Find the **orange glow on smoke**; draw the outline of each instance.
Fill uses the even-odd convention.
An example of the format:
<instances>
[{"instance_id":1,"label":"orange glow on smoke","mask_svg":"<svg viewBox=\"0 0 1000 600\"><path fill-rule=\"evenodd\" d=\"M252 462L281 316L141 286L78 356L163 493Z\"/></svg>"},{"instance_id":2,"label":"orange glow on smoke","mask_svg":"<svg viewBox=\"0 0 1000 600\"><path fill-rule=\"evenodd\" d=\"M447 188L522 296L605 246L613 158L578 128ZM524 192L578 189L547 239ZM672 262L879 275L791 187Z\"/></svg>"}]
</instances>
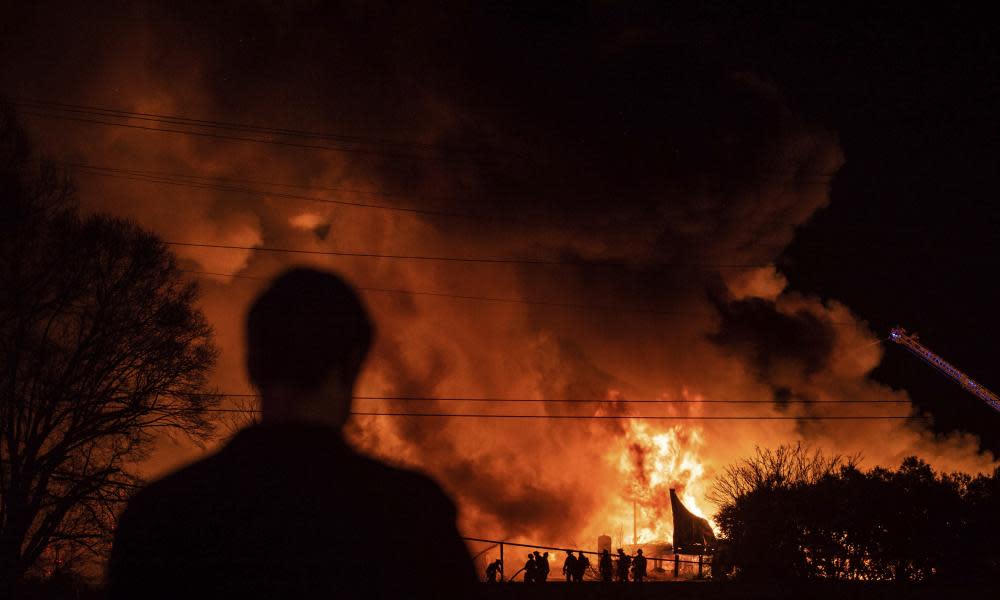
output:
<instances>
[{"instance_id":1,"label":"orange glow on smoke","mask_svg":"<svg viewBox=\"0 0 1000 600\"><path fill-rule=\"evenodd\" d=\"M40 119L25 121L40 153L62 160L216 178L309 186L308 197L484 214L557 222L570 215L566 228L529 228L517 222L450 219L297 200L257 183L251 195L95 176L76 176L83 210L130 218L167 240L222 245L432 256L578 258L582 261L702 265L706 268L588 269L405 260L173 246L183 270L238 274L236 278L187 273L202 284L199 305L214 329L221 355L212 382L221 392L248 392L244 363L244 312L271 276L294 264L336 270L357 286L383 289L364 293L380 335L357 391L360 395L471 398L605 398L604 403L492 405L480 402L358 402L358 410L407 412L518 413L539 419L355 418L350 441L366 453L429 473L456 501L463 535L592 549L599 535L610 534L618 545L632 541L633 502L639 542L672 541L671 487L691 512L709 519L716 508L706 501L717 473L755 448L806 441L830 453L852 454L864 449L866 466L895 466L907 454L920 454L940 470L991 471L996 461L980 454L972 436L935 437L905 421L749 421L587 420L592 416L813 416L873 414L863 405L726 405L698 400L794 398L871 400L907 397L869 378L884 352L875 331L837 300L796 292L773 262L807 219L830 201L828 187L799 180L800 174L837 172L843 162L836 135L797 118L776 91L750 77L735 99L757 98L774 117L763 136L736 128L730 139L761 140L746 148L732 185L718 190L672 181L621 187L622 200L588 208L575 189L566 189L562 173L576 173L581 163L569 162L537 182L533 170L438 161L383 165L367 154L338 153ZM378 111L379 103L330 103L327 109L275 106L264 93L243 98L236 112L207 81L224 66L206 58L205 48L176 44L174 32L152 26L116 31L113 47L65 102L428 143L485 136L465 126L483 118L448 100L447 89L424 93L411 131ZM722 282L725 301L749 300L791 325L809 319L828 325L829 355L807 364L794 349L779 353L753 328L729 341L714 341L723 327L714 295ZM152 479L203 455L204 447L166 439L139 471ZM503 155L522 156L538 137L521 123L500 121L487 127ZM664 314L471 300L476 297L536 299L556 303L651 308ZM311 96L316 86L296 80L267 81L290 98ZM665 390L692 403L626 405L616 400L656 397ZM653 230L626 227L588 228L610 218L626 223L642 217ZM715 263L767 265L753 270L708 268ZM550 145L539 147L539 156L575 157ZM689 129L680 123L663 129L664 139ZM762 170L760 180L745 181L744 168ZM175 70L150 69L162 59L172 61ZM45 89L25 89L24 96L46 97ZM424 291L432 294L385 293L386 289Z\"/></svg>"}]
</instances>

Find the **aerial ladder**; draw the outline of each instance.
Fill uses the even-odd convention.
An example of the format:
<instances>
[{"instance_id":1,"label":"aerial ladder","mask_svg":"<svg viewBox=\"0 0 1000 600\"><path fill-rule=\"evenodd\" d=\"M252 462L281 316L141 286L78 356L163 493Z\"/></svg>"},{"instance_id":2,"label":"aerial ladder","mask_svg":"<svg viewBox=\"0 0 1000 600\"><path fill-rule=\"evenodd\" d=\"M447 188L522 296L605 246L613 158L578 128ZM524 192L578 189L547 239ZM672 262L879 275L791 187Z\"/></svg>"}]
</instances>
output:
<instances>
[{"instance_id":1,"label":"aerial ladder","mask_svg":"<svg viewBox=\"0 0 1000 600\"><path fill-rule=\"evenodd\" d=\"M919 342L916 334L909 334L903 329L898 327L891 330L889 336L890 340L900 345L938 370L956 382L966 390L988 404L996 410L1000 412L1000 397L986 388L930 350Z\"/></svg>"}]
</instances>

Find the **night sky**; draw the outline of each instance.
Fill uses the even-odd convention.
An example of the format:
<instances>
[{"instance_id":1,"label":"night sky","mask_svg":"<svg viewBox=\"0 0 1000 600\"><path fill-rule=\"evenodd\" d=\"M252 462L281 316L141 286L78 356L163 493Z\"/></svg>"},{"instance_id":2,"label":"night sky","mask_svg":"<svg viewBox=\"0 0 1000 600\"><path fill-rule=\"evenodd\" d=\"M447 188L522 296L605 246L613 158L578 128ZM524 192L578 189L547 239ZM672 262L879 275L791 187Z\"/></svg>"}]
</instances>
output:
<instances>
[{"instance_id":1,"label":"night sky","mask_svg":"<svg viewBox=\"0 0 1000 600\"><path fill-rule=\"evenodd\" d=\"M988 388L1000 390L995 349L999 210L992 199L1000 157L997 121L998 47L994 24L969 4L933 11L910 5L849 14L840 8L778 3L744 10L710 2L688 11L651 3L482 4L296 3L278 9L262 3L180 3L176 8L124 2L86 10L41 1L10 9L0 25L0 90L24 115L23 122L39 151L58 161L256 181L338 188L341 199L470 215L460 218L319 207L259 191L256 199L215 189L200 191L77 173L82 207L134 219L169 241L382 253L539 259L575 265L471 265L299 257L343 272L359 285L643 309L664 313L564 310L539 304L466 303L365 292L383 336L362 389L390 395L580 398L743 397L773 399L772 414L816 417L837 410L787 405L788 399L901 397L909 393L914 414L932 414L934 441L919 423L854 427L803 421L781 430L715 425L678 437L688 446L704 442L709 470L774 439L803 439L887 463L916 452L949 467L984 468L1000 450L1000 415L897 346L885 345L881 357L871 343L899 324ZM524 480L522 467L504 462L519 447L479 443L472 426L424 421L360 429L359 444L425 467L475 512L467 526L483 533L498 523L555 540L551 507L590 479L553 472L545 484L525 482L496 499L498 481ZM240 314L260 281L295 261L278 253L174 246L184 269L243 276L204 278L204 305L223 352L215 382L224 392L248 389L241 367ZM96 126L26 104L30 99L339 134L350 151L333 152ZM533 426L507 434L552 456L589 444L594 434L622 440L638 434L613 427L581 434ZM597 493L580 496L580 519L604 504ZM546 414L581 414L577 408L544 407ZM906 403L878 414L910 414Z\"/></svg>"},{"instance_id":2,"label":"night sky","mask_svg":"<svg viewBox=\"0 0 1000 600\"><path fill-rule=\"evenodd\" d=\"M910 7L903 11L884 10L848 16L837 10L789 10L773 20L749 15L733 24L737 47L746 47L748 63L773 76L810 112L837 130L847 161L833 182L831 205L806 226L785 254L785 269L795 287L842 299L883 334L896 324L919 333L927 346L987 387L995 388L997 287L995 276L1000 210L992 199L1000 156L996 107L998 98L998 51L995 31L969 4L940 11ZM962 428L983 436L985 448L1000 451L1000 416L899 348L890 349L874 377L907 390L920 408L931 412L939 429Z\"/></svg>"}]
</instances>

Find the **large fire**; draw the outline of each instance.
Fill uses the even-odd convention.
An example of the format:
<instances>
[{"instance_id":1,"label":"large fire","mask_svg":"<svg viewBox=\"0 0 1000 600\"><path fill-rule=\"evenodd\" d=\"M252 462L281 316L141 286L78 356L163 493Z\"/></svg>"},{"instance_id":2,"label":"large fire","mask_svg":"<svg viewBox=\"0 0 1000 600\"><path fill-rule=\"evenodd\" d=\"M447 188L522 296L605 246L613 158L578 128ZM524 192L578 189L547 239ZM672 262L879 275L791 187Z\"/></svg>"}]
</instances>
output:
<instances>
[{"instance_id":1,"label":"large fire","mask_svg":"<svg viewBox=\"0 0 1000 600\"><path fill-rule=\"evenodd\" d=\"M428 472L455 499L464 536L593 549L599 535L611 535L617 545L672 541L671 488L691 512L709 519L714 508L706 500L717 472L761 446L807 441L828 452L850 455L864 448L867 466L892 465L916 452L941 470L991 471L994 465L970 436L935 437L907 420L590 420L589 416L710 416L717 418L873 415L861 404L797 404L798 399L900 400L904 411L906 395L869 379L883 352L874 332L843 303L793 290L775 262L811 215L830 203L829 187L815 176L836 173L844 162L835 133L797 116L778 89L747 74L668 95L670 110L656 110L631 129L593 114L610 114L604 85L557 86L552 106L541 103L533 85L503 85L476 101L464 79L407 74L390 87L414 102L401 112L399 99L364 94L386 89L384 74L372 69L334 69L326 81L296 79L279 58L265 86L291 98L314 98L289 113L286 103L264 94L223 94L208 76L245 60L196 45L177 53L175 31L152 24L118 31L112 48L74 53L94 57L93 77L66 91L64 80L22 76L40 86L26 97L63 89L66 102L362 135L376 140L481 141L506 162L415 161L297 148L40 119L29 121L40 152L61 160L257 183L253 194L233 193L227 186L179 187L144 178L77 176L82 207L133 219L167 240L270 250L174 246L183 268L203 285L200 306L214 329L221 356L213 383L221 392L246 392L243 333L245 310L270 277L290 266L304 264L337 271L363 290L380 335L358 389L363 396L412 397L419 403L370 398L358 410L465 414L465 418L360 417L352 422L352 441L365 452ZM166 439L140 471L152 479L202 455L204 448ZM600 403L541 403L433 402L432 398L607 399ZM634 398L650 398L667 389L678 404L624 404L615 387ZM409 65L410 44L379 45L376 54L399 58ZM576 109L586 118L587 139L565 138ZM600 63L614 82L625 54L611 53ZM762 403L738 406L704 401L684 384L712 399L745 399ZM413 207L486 218L447 218L410 212ZM299 201L273 191L307 187ZM372 210L353 203L386 205L400 210ZM246 90L261 90L260 81L246 81ZM513 69L534 83L533 70ZM245 99L233 116L231 98ZM171 69L149 69L163 59ZM575 100L567 113L562 94Z\"/></svg>"},{"instance_id":2,"label":"large fire","mask_svg":"<svg viewBox=\"0 0 1000 600\"><path fill-rule=\"evenodd\" d=\"M672 539L673 528L669 490L674 489L687 507L698 516L709 517L701 508L710 482L705 476L706 470L700 455L705 443L703 431L698 426L678 425L658 427L642 421L630 421L625 434L618 439L605 457L616 466L623 484L621 492L608 510L609 518L616 531L623 530L627 533L621 543L629 541L633 543L668 542Z\"/></svg>"}]
</instances>

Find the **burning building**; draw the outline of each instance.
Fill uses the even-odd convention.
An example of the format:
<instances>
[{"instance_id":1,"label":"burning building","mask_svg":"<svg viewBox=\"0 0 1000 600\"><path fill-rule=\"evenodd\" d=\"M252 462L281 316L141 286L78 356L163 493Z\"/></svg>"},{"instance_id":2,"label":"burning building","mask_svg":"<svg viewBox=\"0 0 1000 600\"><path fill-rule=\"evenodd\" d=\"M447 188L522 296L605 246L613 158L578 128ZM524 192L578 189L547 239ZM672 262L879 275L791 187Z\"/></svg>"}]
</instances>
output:
<instances>
[{"instance_id":1,"label":"burning building","mask_svg":"<svg viewBox=\"0 0 1000 600\"><path fill-rule=\"evenodd\" d=\"M716 539L712 527L706 519L696 516L686 508L678 497L674 489L670 489L670 498L673 517L673 549L676 554L693 554L697 555L710 554L714 549Z\"/></svg>"}]
</instances>

